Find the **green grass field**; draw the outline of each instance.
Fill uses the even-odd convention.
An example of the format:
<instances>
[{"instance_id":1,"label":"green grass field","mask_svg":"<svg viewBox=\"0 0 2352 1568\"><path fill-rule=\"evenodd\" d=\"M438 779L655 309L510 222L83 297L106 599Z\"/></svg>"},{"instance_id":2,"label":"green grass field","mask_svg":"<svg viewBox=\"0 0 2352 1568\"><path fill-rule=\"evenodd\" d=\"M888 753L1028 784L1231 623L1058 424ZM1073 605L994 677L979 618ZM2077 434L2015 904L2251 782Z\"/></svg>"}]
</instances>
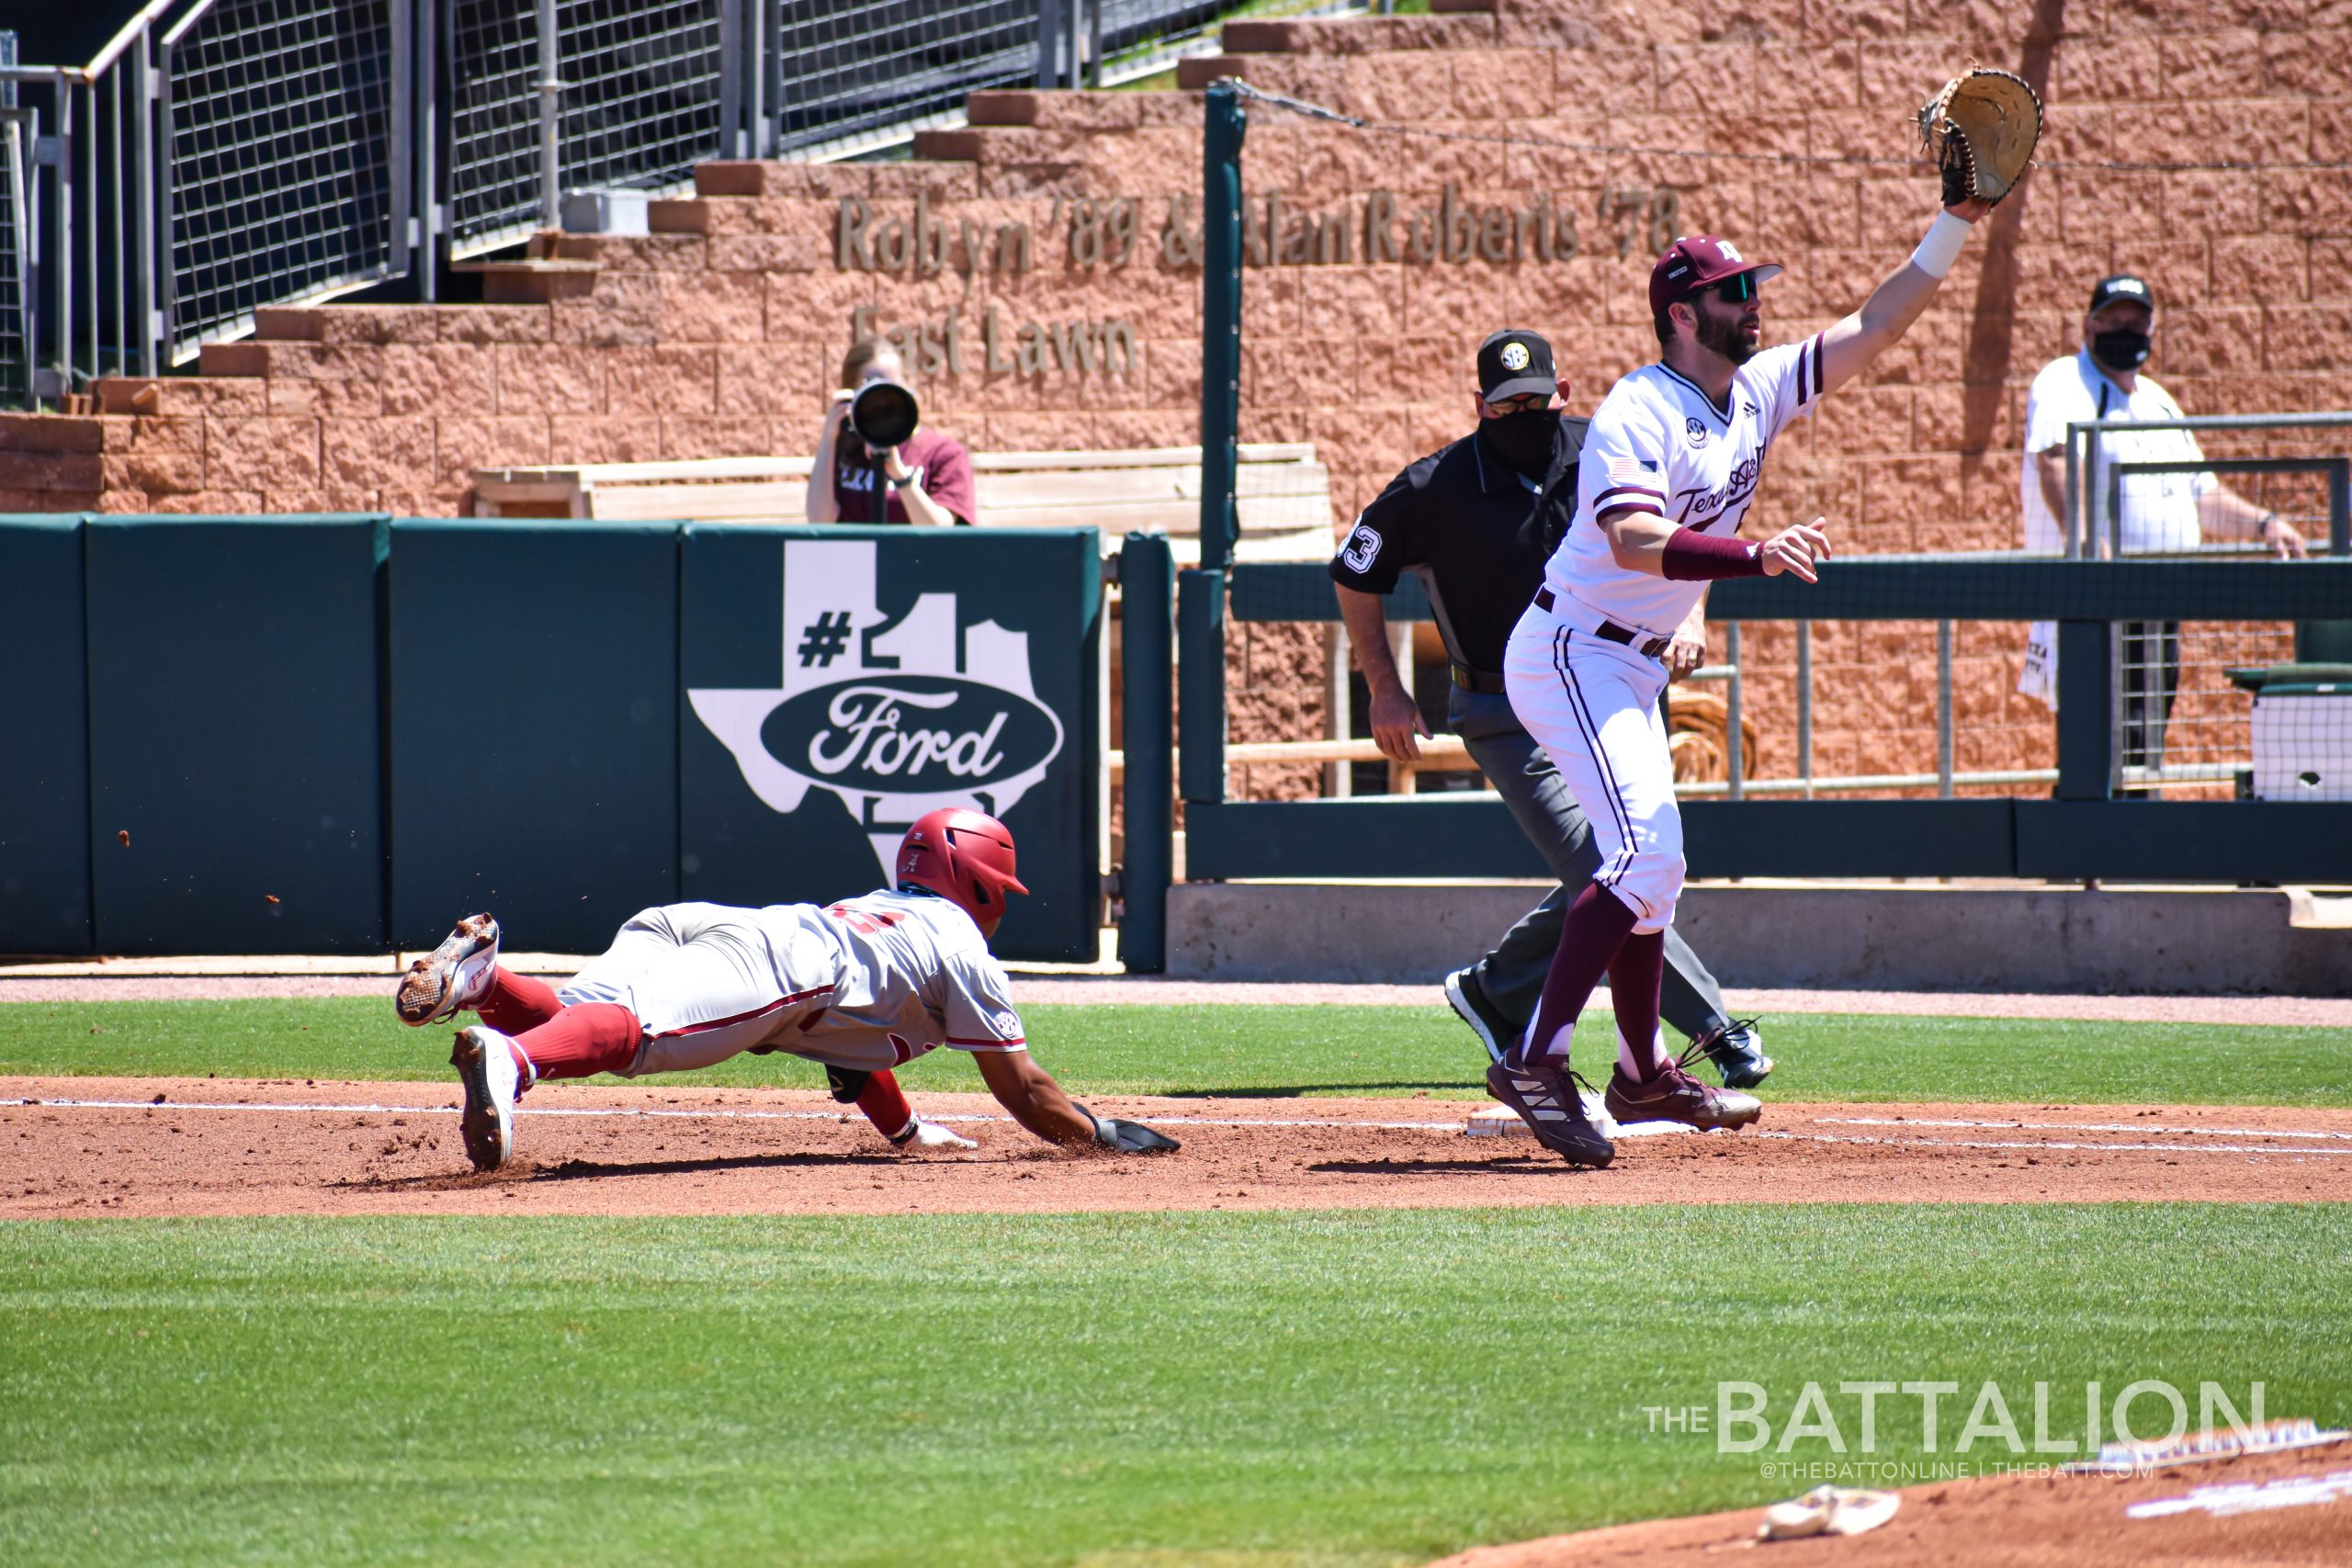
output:
<instances>
[{"instance_id":1,"label":"green grass field","mask_svg":"<svg viewBox=\"0 0 2352 1568\"><path fill-rule=\"evenodd\" d=\"M2027 1424L2033 1382L2051 1384L2053 1434L2079 1437L2083 1382L2264 1383L2268 1414L2352 1417L2352 1225L2326 1206L2122 1205L1632 1209L631 1220L399 1219L11 1222L0 1239L0 1562L76 1563L956 1563L1145 1568L1409 1564L1466 1546L1614 1521L1758 1503L1792 1491L1707 1436L1649 1430L1644 1406L1713 1406L1719 1378L1762 1384L1779 1432L1804 1383L1823 1383L1852 1443L1858 1411L1838 1382L1948 1379L1967 1391L1939 1423L1949 1455L1971 1394L1996 1379ZM1781 1098L2352 1103L2352 1059L2324 1031L1812 1016L1767 1021ZM1079 1090L1280 1095L1475 1090L1476 1043L1439 1010L1065 1007L1027 1010L1038 1054ZM445 1032L400 1030L380 1000L0 1006L0 1072L446 1078ZM1916 1401L1882 1404L1876 1458L1921 1455ZM813 1071L765 1057L696 1081L814 1084ZM909 1070L916 1089L977 1088L965 1061L944 1052ZM1805 1438L1787 1458L1830 1458L1826 1438Z\"/></svg>"},{"instance_id":2,"label":"green grass field","mask_svg":"<svg viewBox=\"0 0 2352 1568\"><path fill-rule=\"evenodd\" d=\"M1713 1405L1718 1377L1759 1382L1784 1412L1808 1380L1998 1380L2022 1410L2036 1379L2059 1388L2053 1433L2077 1435L2083 1381L2265 1383L2270 1412L2340 1415L2352 1408L2352 1352L2340 1330L2352 1272L2342 1214L2315 1208L2132 1207L1353 1213L804 1220L105 1222L14 1225L0 1257L0 1560L17 1562L1273 1564L1417 1562L1461 1546L1650 1515L1736 1506L1774 1495L1752 1456L1717 1454L1711 1437L1647 1432L1643 1405ZM1880 1454L1919 1454L1916 1405L1881 1407ZM1948 1453L1962 1416L1939 1418Z\"/></svg>"},{"instance_id":3,"label":"green grass field","mask_svg":"<svg viewBox=\"0 0 2352 1568\"><path fill-rule=\"evenodd\" d=\"M1768 1048L1781 1065L1770 1085L1773 1099L2352 1106L2352 1044L2330 1029L2082 1021L1792 1015L1765 1020ZM1442 1005L1420 1009L1220 1005L1161 1008L1123 1005L1027 1007L1023 1015L1036 1055L1077 1092L1238 1095L1483 1093L1483 1055L1472 1035ZM447 1031L400 1028L384 999L349 999L0 1005L0 1073L447 1079ZM783 1057L744 1057L693 1078L697 1084L819 1086L819 1071ZM957 1053L936 1052L905 1072L917 1090L979 1090L978 1076ZM1580 1060L1608 1062L1609 1015L1595 1011L1584 1021Z\"/></svg>"}]
</instances>

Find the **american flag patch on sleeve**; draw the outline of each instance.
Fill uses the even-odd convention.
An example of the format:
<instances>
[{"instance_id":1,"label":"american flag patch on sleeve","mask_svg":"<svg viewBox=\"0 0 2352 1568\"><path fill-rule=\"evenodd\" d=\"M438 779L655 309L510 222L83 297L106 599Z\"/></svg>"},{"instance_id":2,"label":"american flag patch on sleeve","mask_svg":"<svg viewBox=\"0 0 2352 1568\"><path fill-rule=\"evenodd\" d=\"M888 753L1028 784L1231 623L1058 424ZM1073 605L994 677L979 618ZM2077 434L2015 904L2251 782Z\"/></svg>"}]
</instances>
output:
<instances>
[{"instance_id":1,"label":"american flag patch on sleeve","mask_svg":"<svg viewBox=\"0 0 2352 1568\"><path fill-rule=\"evenodd\" d=\"M1655 480L1658 476L1658 465L1654 460L1627 457L1611 458L1608 468L1611 479L1620 484L1637 484L1645 479Z\"/></svg>"}]
</instances>

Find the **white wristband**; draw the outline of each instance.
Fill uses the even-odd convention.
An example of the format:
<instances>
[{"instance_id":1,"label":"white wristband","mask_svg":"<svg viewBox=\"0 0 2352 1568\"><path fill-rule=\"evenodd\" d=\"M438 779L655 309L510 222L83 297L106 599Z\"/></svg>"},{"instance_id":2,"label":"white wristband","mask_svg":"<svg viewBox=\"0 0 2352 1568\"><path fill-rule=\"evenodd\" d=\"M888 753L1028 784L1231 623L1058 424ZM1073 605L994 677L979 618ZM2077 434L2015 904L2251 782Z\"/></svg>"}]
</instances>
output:
<instances>
[{"instance_id":1,"label":"white wristband","mask_svg":"<svg viewBox=\"0 0 2352 1568\"><path fill-rule=\"evenodd\" d=\"M1949 275L1973 225L1944 210L1939 214L1911 258L1911 263L1932 277L1940 279Z\"/></svg>"}]
</instances>

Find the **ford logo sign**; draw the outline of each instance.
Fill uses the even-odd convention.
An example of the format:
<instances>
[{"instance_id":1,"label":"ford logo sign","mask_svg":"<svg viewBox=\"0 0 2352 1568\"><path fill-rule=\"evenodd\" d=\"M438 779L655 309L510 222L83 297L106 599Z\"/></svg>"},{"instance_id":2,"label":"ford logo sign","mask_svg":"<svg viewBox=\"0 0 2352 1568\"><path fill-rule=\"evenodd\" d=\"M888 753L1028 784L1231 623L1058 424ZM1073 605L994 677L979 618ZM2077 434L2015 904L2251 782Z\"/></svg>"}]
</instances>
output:
<instances>
[{"instance_id":1,"label":"ford logo sign","mask_svg":"<svg viewBox=\"0 0 2352 1568\"><path fill-rule=\"evenodd\" d=\"M801 692L779 705L761 727L761 744L779 762L826 787L882 795L989 791L993 784L1035 771L1059 752L1063 737L1061 722L1050 709L1022 694L947 675L893 675L856 679Z\"/></svg>"}]
</instances>

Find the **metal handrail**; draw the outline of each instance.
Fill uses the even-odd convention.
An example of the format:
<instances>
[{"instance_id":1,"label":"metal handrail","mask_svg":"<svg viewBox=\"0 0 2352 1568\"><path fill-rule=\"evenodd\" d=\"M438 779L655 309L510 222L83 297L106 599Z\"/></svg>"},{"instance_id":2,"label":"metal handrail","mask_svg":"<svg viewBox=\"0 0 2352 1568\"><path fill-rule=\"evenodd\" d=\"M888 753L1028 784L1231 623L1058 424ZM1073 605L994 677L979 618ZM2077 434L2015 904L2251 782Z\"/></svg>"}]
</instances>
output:
<instances>
[{"instance_id":1,"label":"metal handrail","mask_svg":"<svg viewBox=\"0 0 2352 1568\"><path fill-rule=\"evenodd\" d=\"M2091 555L2096 542L2082 515L2082 472L2086 466L2096 472L2098 446L2102 434L2129 431L2237 431L2278 428L2336 428L2352 426L2352 411L2335 410L2265 414L2186 416L2173 420L2104 419L2067 423L2063 491L2064 552L2069 557Z\"/></svg>"},{"instance_id":2,"label":"metal handrail","mask_svg":"<svg viewBox=\"0 0 2352 1568\"><path fill-rule=\"evenodd\" d=\"M212 8L216 0L198 0L196 5L164 34L161 41L166 49L176 48L190 28Z\"/></svg>"}]
</instances>

